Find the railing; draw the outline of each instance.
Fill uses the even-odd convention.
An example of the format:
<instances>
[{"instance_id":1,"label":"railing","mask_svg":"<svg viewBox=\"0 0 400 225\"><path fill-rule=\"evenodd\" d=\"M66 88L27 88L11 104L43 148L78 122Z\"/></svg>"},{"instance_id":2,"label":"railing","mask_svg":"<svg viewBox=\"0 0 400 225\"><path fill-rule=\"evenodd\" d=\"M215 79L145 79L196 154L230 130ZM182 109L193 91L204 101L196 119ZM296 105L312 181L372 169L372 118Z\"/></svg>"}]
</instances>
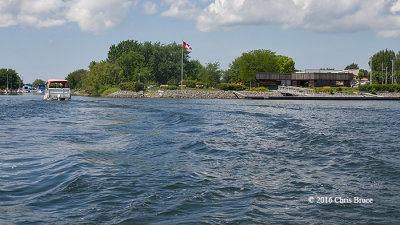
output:
<instances>
[{"instance_id":1,"label":"railing","mask_svg":"<svg viewBox=\"0 0 400 225\"><path fill-rule=\"evenodd\" d=\"M315 90L313 89L303 88L291 86L278 86L278 92L282 93L283 94L289 94L295 96L302 96L313 95L315 94Z\"/></svg>"}]
</instances>

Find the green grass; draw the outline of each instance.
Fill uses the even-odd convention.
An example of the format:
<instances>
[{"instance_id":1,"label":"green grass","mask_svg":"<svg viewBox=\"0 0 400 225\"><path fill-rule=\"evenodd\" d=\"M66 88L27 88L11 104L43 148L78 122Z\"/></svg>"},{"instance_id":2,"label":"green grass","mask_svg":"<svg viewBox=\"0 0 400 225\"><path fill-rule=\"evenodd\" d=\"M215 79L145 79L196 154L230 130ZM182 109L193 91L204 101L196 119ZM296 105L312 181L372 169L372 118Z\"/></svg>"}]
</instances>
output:
<instances>
[{"instance_id":1,"label":"green grass","mask_svg":"<svg viewBox=\"0 0 400 225\"><path fill-rule=\"evenodd\" d=\"M111 94L120 90L120 88L116 87L111 87L113 88L106 89L106 90L102 92L100 96L103 96L101 97Z\"/></svg>"}]
</instances>

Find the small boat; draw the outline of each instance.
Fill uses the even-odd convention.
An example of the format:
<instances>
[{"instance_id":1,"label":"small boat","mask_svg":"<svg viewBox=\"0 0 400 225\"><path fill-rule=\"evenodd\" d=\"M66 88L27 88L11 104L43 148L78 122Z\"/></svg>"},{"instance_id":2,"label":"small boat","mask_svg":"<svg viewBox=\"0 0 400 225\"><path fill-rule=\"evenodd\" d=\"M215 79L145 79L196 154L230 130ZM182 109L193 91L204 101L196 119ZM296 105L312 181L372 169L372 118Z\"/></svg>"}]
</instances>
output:
<instances>
[{"instance_id":1,"label":"small boat","mask_svg":"<svg viewBox=\"0 0 400 225\"><path fill-rule=\"evenodd\" d=\"M52 79L48 79L45 85L44 98L44 100L59 100L57 101L70 100L71 98L71 94L69 82L66 80Z\"/></svg>"}]
</instances>

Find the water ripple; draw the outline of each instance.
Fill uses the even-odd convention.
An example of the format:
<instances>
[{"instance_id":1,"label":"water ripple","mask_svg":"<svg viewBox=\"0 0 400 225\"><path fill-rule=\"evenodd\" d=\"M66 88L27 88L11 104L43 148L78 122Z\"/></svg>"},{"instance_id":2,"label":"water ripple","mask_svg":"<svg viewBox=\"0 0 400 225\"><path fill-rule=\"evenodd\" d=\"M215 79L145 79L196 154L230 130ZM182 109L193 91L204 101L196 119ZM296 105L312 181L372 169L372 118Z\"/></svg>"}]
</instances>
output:
<instances>
[{"instance_id":1,"label":"water ripple","mask_svg":"<svg viewBox=\"0 0 400 225\"><path fill-rule=\"evenodd\" d=\"M400 105L396 102L253 101L233 100L116 99L74 97L71 102L43 102L39 96L26 95L22 96L0 96L0 224L245 224L355 224L362 223L395 224L399 221L400 162L398 138L400 134L399 128ZM321 196L374 198L374 204L310 204L308 198Z\"/></svg>"}]
</instances>

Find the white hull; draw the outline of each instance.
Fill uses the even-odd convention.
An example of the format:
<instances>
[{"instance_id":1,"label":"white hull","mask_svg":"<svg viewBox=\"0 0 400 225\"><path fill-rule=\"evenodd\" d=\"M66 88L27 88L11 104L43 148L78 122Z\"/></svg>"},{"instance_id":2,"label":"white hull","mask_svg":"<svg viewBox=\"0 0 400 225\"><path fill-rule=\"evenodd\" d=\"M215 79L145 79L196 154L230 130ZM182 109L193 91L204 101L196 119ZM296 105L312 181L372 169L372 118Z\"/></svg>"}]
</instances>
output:
<instances>
[{"instance_id":1,"label":"white hull","mask_svg":"<svg viewBox=\"0 0 400 225\"><path fill-rule=\"evenodd\" d=\"M71 95L70 90L69 88L50 88L45 90L44 100L51 100L66 101L71 99Z\"/></svg>"}]
</instances>

